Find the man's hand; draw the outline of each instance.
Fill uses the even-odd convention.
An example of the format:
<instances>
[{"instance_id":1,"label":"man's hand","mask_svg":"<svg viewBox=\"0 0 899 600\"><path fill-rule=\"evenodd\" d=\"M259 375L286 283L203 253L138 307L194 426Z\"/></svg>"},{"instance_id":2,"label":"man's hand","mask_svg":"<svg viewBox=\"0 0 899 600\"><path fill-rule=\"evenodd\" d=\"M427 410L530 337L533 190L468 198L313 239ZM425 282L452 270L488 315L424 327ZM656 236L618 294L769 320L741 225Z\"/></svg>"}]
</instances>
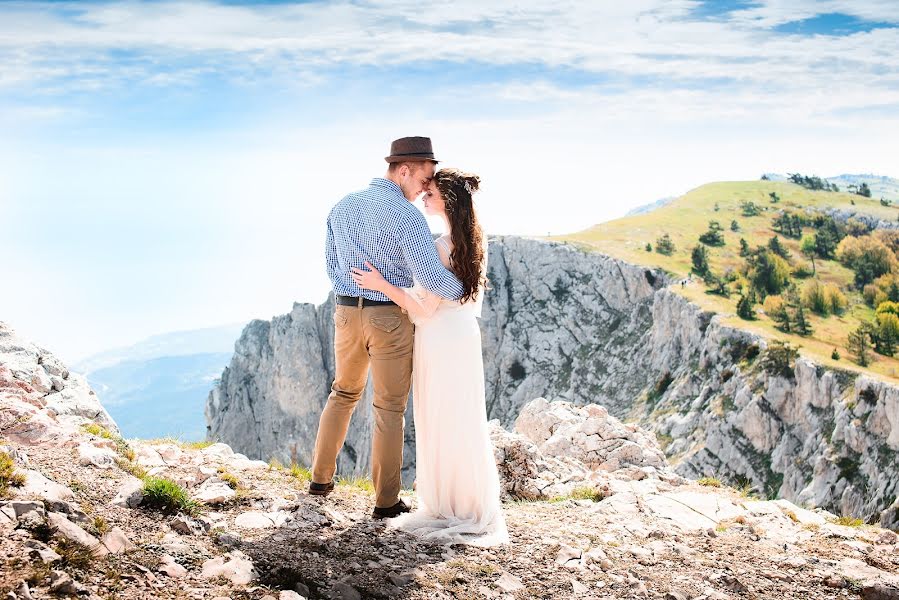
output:
<instances>
[{"instance_id":1,"label":"man's hand","mask_svg":"<svg viewBox=\"0 0 899 600\"><path fill-rule=\"evenodd\" d=\"M387 282L377 269L370 263L366 261L365 265L368 271L355 268L352 269L352 277L357 286L363 289L378 291L384 293Z\"/></svg>"}]
</instances>

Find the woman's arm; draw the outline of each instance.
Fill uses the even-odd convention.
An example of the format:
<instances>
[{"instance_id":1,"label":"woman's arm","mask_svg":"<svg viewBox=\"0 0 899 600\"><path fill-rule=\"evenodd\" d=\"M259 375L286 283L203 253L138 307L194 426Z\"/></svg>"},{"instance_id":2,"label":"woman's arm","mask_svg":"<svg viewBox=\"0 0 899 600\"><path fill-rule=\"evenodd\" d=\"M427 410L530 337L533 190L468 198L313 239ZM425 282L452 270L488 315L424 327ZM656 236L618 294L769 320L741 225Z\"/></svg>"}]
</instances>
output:
<instances>
[{"instance_id":1,"label":"woman's arm","mask_svg":"<svg viewBox=\"0 0 899 600\"><path fill-rule=\"evenodd\" d=\"M382 293L408 313L414 318L421 317L430 317L434 312L441 301L440 297L422 290L423 294L418 294L416 288L401 288L393 285L385 280L378 270L368 262L366 262L367 271L355 268L352 269L352 276L355 282L360 288L374 290Z\"/></svg>"}]
</instances>

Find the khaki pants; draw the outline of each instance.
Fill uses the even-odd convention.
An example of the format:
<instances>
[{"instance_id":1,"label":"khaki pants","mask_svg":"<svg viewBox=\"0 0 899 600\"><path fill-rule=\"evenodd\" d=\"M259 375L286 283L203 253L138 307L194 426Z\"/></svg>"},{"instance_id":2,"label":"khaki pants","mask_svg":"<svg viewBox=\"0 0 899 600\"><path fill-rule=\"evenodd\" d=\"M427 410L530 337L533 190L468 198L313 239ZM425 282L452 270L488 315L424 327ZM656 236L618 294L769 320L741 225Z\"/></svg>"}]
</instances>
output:
<instances>
[{"instance_id":1,"label":"khaki pants","mask_svg":"<svg viewBox=\"0 0 899 600\"><path fill-rule=\"evenodd\" d=\"M404 415L411 386L413 347L413 325L397 305L363 307L337 305L334 316L335 330L335 377L328 400L320 419L313 460L313 482L330 483L336 471L336 458L345 440L351 416L366 386L369 368L372 372L374 427L372 445L372 478L376 493L376 507L392 507L399 499L404 438Z\"/></svg>"}]
</instances>

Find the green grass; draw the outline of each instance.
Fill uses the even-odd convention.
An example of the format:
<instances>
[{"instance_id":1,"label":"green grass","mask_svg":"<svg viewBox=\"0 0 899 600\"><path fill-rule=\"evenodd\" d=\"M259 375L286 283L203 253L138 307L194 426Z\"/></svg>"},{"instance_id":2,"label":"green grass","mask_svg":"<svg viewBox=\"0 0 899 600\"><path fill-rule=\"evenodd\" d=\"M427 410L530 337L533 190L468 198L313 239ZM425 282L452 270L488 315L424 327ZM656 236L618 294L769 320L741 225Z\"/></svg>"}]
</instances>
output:
<instances>
[{"instance_id":1,"label":"green grass","mask_svg":"<svg viewBox=\"0 0 899 600\"><path fill-rule=\"evenodd\" d=\"M704 477L697 480L697 483L702 486L719 488L722 487L722 482L718 478L710 477Z\"/></svg>"},{"instance_id":2,"label":"green grass","mask_svg":"<svg viewBox=\"0 0 899 600\"><path fill-rule=\"evenodd\" d=\"M25 483L25 476L15 470L15 465L11 456L5 452L0 452L0 498L4 498L8 496L10 487L22 487Z\"/></svg>"},{"instance_id":3,"label":"green grass","mask_svg":"<svg viewBox=\"0 0 899 600\"><path fill-rule=\"evenodd\" d=\"M354 488L367 493L374 493L374 486L372 481L370 478L361 476L353 476L351 477L339 477L337 481L337 485ZM311 479L311 473L310 475L310 481Z\"/></svg>"},{"instance_id":4,"label":"green grass","mask_svg":"<svg viewBox=\"0 0 899 600\"><path fill-rule=\"evenodd\" d=\"M184 449L195 450L201 450L214 444L216 442L207 440L201 441L185 441L177 437L167 436L167 437L148 439L150 440L144 440L145 443L153 445L160 444L174 444Z\"/></svg>"},{"instance_id":5,"label":"green grass","mask_svg":"<svg viewBox=\"0 0 899 600\"><path fill-rule=\"evenodd\" d=\"M117 453L126 460L132 461L136 458L133 450L124 438L117 434L110 431L101 425L94 423L90 423L82 426L82 429L89 434L113 441L115 443Z\"/></svg>"},{"instance_id":6,"label":"green grass","mask_svg":"<svg viewBox=\"0 0 899 600\"><path fill-rule=\"evenodd\" d=\"M143 490L144 498L141 504L146 507L159 510L165 513L171 513L182 512L189 515L197 515L200 510L199 504L190 498L186 490L176 483L168 479L156 477L145 477Z\"/></svg>"},{"instance_id":7,"label":"green grass","mask_svg":"<svg viewBox=\"0 0 899 600\"><path fill-rule=\"evenodd\" d=\"M828 520L832 523L839 525L848 527L857 528L863 526L864 522L860 519L848 516L841 516Z\"/></svg>"},{"instance_id":8,"label":"green grass","mask_svg":"<svg viewBox=\"0 0 899 600\"><path fill-rule=\"evenodd\" d=\"M573 489L569 494L553 496L545 500L546 502L555 503L565 502L569 500L589 500L595 502L601 501L605 496L600 490L587 486L581 486Z\"/></svg>"},{"instance_id":9,"label":"green grass","mask_svg":"<svg viewBox=\"0 0 899 600\"><path fill-rule=\"evenodd\" d=\"M686 277L691 268L690 249L698 243L698 236L708 228L708 221L714 219L725 225L735 218L742 229L736 233L724 227L725 247L710 248L710 264L714 273L721 275L728 269L737 269L745 262L739 255L739 238L745 238L751 248L764 244L776 234L792 256L790 260L793 268L811 263L800 253L799 240L787 238L771 229L771 223L779 209L802 213L807 206L821 210L828 208L851 210L895 222L899 214L897 206L881 206L879 197L867 198L848 193L814 192L788 182L750 181L711 183L692 190L669 204L644 214L634 215L599 224L584 231L550 238L571 243L581 248L601 252L634 264L660 268L672 274L675 279ZM860 293L852 288L853 272L835 261L816 259L817 274L822 283L834 283L842 289L849 301L849 308L843 315L824 317L807 313L814 332L810 337L781 333L768 317L759 312L757 320L745 321L736 316L736 293L729 298L707 294L705 285L699 281L683 287L675 283L671 289L706 310L721 314L724 324L747 330L769 339L782 339L802 348L800 353L827 367L875 374L886 380L899 381L899 359L875 354L873 363L865 368L855 365L846 346L848 333L862 321L873 318L873 310L865 304ZM655 239L667 232L676 246L671 257L644 250L647 241L655 247ZM741 207L743 201L751 201L763 208L759 216L743 217ZM776 192L782 199L774 205L769 200L769 192ZM835 347L844 360L836 361L830 357ZM813 227L803 227L803 234L815 232Z\"/></svg>"},{"instance_id":10,"label":"green grass","mask_svg":"<svg viewBox=\"0 0 899 600\"><path fill-rule=\"evenodd\" d=\"M218 468L218 477L224 481L230 488L235 490L240 487L240 482L238 478L234 475L222 467Z\"/></svg>"}]
</instances>

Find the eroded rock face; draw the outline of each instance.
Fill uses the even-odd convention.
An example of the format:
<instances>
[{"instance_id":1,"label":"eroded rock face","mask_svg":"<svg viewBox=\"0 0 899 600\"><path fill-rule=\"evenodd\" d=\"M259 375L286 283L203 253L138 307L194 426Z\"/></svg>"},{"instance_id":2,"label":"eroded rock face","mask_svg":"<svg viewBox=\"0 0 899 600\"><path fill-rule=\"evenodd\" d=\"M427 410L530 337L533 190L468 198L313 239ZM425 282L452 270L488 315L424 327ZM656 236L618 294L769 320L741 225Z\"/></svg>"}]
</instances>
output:
<instances>
[{"instance_id":1,"label":"eroded rock face","mask_svg":"<svg viewBox=\"0 0 899 600\"><path fill-rule=\"evenodd\" d=\"M675 484L683 481L669 466L653 435L635 425L622 423L601 406L591 404L581 408L562 401L549 402L541 397L525 405L515 424L515 432L505 431L497 420L490 423L490 434L493 445L504 498L519 500L537 500L567 496L579 489L591 490L600 496L611 493L614 481L625 482L649 479Z\"/></svg>"},{"instance_id":2,"label":"eroded rock face","mask_svg":"<svg viewBox=\"0 0 899 600\"><path fill-rule=\"evenodd\" d=\"M83 377L72 373L51 353L18 336L7 324L0 322L0 410L0 428L5 436L24 444L38 444L57 439L62 432L60 424L80 425L91 422L99 424L114 432L119 430Z\"/></svg>"},{"instance_id":3,"label":"eroded rock face","mask_svg":"<svg viewBox=\"0 0 899 600\"><path fill-rule=\"evenodd\" d=\"M482 327L489 418L511 427L525 402L539 396L564 399L580 405L599 402L616 415L624 415L645 384L651 368L648 354L633 351L649 343L652 294L665 282L663 274L562 244L510 237L493 238L489 250L489 274L491 289L486 298ZM209 437L226 442L253 458L310 463L319 418L333 380L333 300L318 307L296 304L290 314L248 324L236 345L233 359L208 397L206 413ZM371 393L367 390L353 417L345 446L338 459L338 470L345 473L360 473L369 469L371 438ZM414 433L410 401L407 422L404 480L408 486L414 478Z\"/></svg>"},{"instance_id":4,"label":"eroded rock face","mask_svg":"<svg viewBox=\"0 0 899 600\"><path fill-rule=\"evenodd\" d=\"M488 417L509 429L528 400L538 397L567 401L577 406L600 403L615 417L633 419L658 435L665 453L684 477L714 476L730 482L749 482L759 494L778 496L871 521L895 522L896 509L882 515L899 493L899 388L869 377L824 368L804 358L796 362L792 377L773 376L759 366L767 342L749 332L732 328L684 299L661 273L559 243L503 237L490 242L490 286L482 321ZM332 302L320 306L296 305L289 315L249 324L237 344L235 356L207 401L208 433L252 457L309 464L319 417L333 376ZM342 473L365 473L370 463L371 416L368 392L354 417L338 466ZM414 479L414 431L408 414L404 477L407 486Z\"/></svg>"}]
</instances>

